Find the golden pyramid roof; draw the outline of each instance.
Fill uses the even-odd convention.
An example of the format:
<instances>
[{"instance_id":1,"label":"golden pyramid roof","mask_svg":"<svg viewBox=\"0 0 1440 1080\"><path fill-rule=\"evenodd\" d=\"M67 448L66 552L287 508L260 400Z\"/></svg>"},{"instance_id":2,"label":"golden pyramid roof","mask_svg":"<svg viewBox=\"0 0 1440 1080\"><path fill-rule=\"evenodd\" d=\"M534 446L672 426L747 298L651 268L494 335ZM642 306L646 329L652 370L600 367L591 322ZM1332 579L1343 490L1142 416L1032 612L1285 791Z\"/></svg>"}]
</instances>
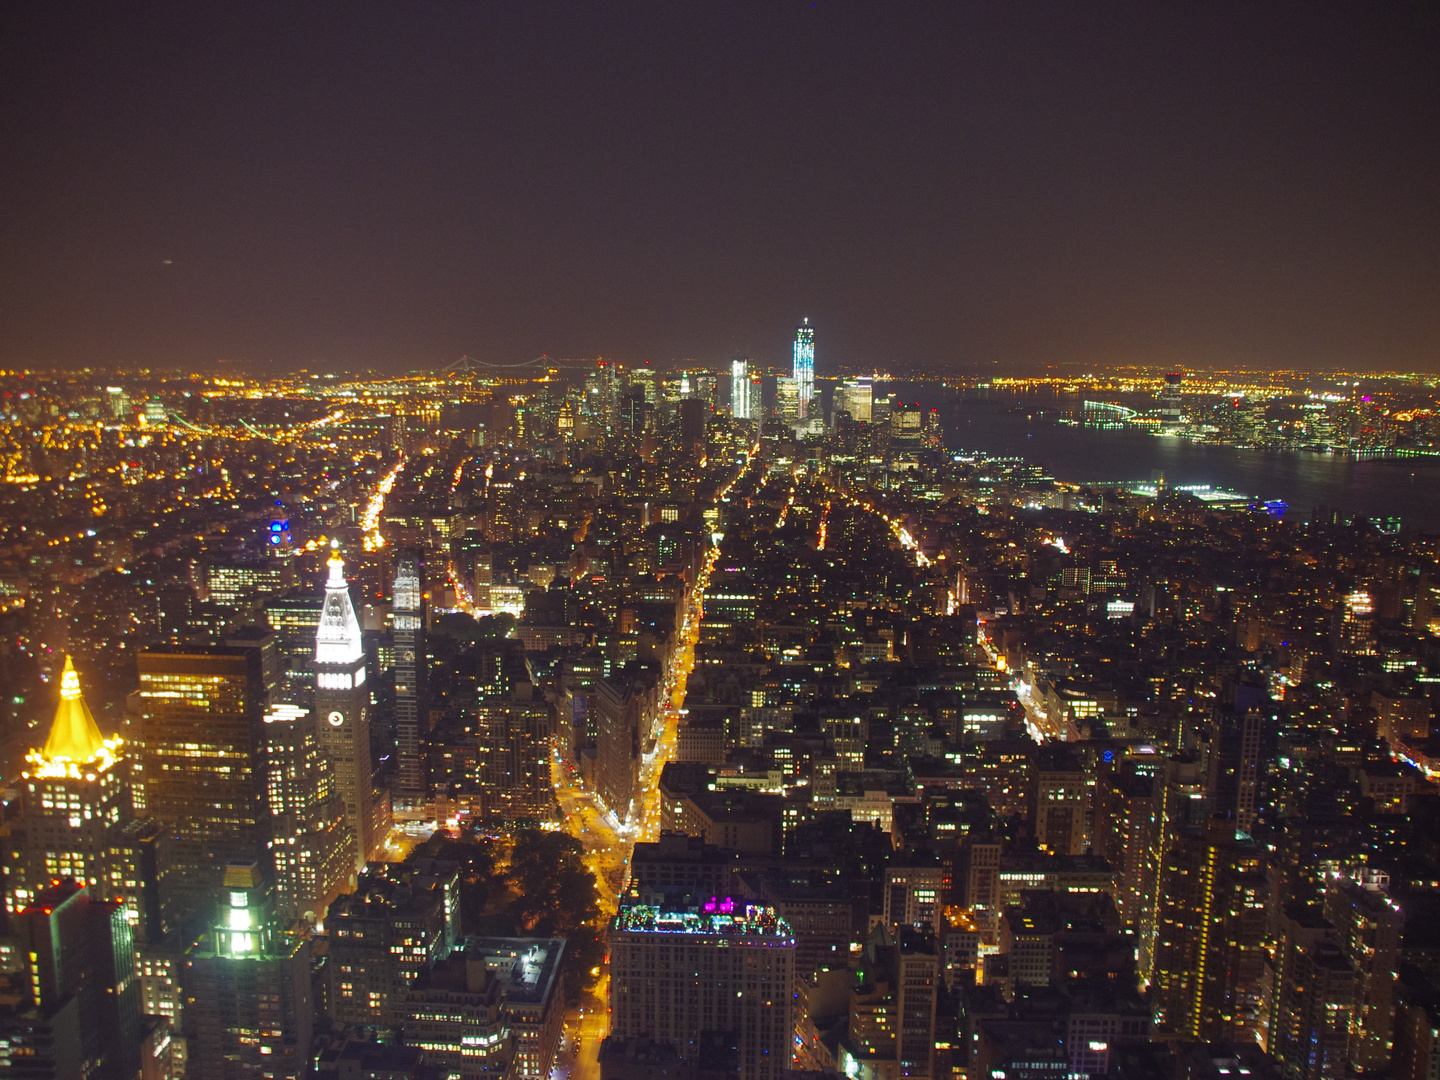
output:
<instances>
[{"instance_id":1,"label":"golden pyramid roof","mask_svg":"<svg viewBox=\"0 0 1440 1080\"><path fill-rule=\"evenodd\" d=\"M90 711L81 694L78 676L71 659L67 654L61 681L60 698L48 737L42 752L44 757L53 760L61 759L72 762L90 762L106 750L106 744Z\"/></svg>"},{"instance_id":2,"label":"golden pyramid roof","mask_svg":"<svg viewBox=\"0 0 1440 1080\"><path fill-rule=\"evenodd\" d=\"M222 887L229 889L251 889L260 885L261 879L259 868L255 862L232 861L226 864L223 877Z\"/></svg>"}]
</instances>

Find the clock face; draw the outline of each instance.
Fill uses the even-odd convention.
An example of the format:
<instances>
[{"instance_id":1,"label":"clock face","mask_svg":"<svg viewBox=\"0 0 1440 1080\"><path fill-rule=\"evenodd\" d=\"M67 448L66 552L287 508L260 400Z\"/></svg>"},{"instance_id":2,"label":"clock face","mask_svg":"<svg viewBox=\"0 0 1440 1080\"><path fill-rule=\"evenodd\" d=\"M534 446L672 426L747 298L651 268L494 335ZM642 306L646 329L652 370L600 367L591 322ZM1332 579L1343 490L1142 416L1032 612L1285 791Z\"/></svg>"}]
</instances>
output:
<instances>
[{"instance_id":1,"label":"clock face","mask_svg":"<svg viewBox=\"0 0 1440 1080\"><path fill-rule=\"evenodd\" d=\"M338 727L342 725L344 721L344 716L342 712L338 711L331 711L328 716L328 722L333 726Z\"/></svg>"}]
</instances>

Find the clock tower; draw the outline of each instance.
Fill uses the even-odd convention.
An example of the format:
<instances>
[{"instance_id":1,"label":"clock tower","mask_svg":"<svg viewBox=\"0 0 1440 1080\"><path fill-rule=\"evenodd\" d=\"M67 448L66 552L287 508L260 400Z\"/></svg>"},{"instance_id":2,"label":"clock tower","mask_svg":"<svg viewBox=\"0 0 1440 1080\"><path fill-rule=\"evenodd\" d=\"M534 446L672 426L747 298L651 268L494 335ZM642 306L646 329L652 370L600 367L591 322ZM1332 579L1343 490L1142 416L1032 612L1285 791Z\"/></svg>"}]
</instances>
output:
<instances>
[{"instance_id":1,"label":"clock tower","mask_svg":"<svg viewBox=\"0 0 1440 1080\"><path fill-rule=\"evenodd\" d=\"M375 841L372 836L373 786L370 748L369 693L361 632L343 572L344 564L337 551L331 554L325 598L316 637L316 665L315 704L319 742L332 764L337 789L343 800L346 815L355 839L354 861L357 871L363 868Z\"/></svg>"}]
</instances>

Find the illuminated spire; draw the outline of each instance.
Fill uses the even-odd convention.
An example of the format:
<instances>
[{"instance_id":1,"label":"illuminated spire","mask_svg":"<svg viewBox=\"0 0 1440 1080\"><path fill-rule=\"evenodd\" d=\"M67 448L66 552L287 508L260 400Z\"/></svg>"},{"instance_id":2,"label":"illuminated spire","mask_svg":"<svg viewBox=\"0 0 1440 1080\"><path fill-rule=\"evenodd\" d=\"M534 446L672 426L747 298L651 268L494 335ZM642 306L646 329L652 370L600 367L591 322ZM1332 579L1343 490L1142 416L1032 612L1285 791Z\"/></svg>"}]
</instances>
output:
<instances>
[{"instance_id":1,"label":"illuminated spire","mask_svg":"<svg viewBox=\"0 0 1440 1080\"><path fill-rule=\"evenodd\" d=\"M60 698L47 741L42 752L45 759L80 763L93 761L106 750L106 744L91 713L82 696L77 672L67 654L61 680Z\"/></svg>"},{"instance_id":2,"label":"illuminated spire","mask_svg":"<svg viewBox=\"0 0 1440 1080\"><path fill-rule=\"evenodd\" d=\"M809 325L809 319L805 318L803 324L797 328L793 348L793 377L797 385L800 414L801 419L808 417L814 389L815 329Z\"/></svg>"},{"instance_id":3,"label":"illuminated spire","mask_svg":"<svg viewBox=\"0 0 1440 1080\"><path fill-rule=\"evenodd\" d=\"M363 657L362 636L344 575L344 563L337 550L332 550L324 604L317 631L315 660L320 664L351 665Z\"/></svg>"}]
</instances>

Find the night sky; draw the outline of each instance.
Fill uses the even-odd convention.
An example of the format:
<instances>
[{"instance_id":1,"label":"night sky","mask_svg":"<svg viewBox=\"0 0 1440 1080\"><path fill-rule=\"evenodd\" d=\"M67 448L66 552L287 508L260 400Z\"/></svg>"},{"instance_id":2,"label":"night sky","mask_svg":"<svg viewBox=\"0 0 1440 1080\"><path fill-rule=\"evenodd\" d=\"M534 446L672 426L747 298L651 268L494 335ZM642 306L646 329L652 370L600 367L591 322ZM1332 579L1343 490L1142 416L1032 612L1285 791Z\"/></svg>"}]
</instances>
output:
<instances>
[{"instance_id":1,"label":"night sky","mask_svg":"<svg viewBox=\"0 0 1440 1080\"><path fill-rule=\"evenodd\" d=\"M819 325L817 366L909 364L939 370L1031 371L1044 364L1336 366L1440 370L1440 4L1223 3L759 4L312 3L52 4L0 5L0 365L210 365L221 358L268 370L401 370L445 364L464 353L502 363L550 356L718 364L739 353L779 362L802 315Z\"/></svg>"}]
</instances>

